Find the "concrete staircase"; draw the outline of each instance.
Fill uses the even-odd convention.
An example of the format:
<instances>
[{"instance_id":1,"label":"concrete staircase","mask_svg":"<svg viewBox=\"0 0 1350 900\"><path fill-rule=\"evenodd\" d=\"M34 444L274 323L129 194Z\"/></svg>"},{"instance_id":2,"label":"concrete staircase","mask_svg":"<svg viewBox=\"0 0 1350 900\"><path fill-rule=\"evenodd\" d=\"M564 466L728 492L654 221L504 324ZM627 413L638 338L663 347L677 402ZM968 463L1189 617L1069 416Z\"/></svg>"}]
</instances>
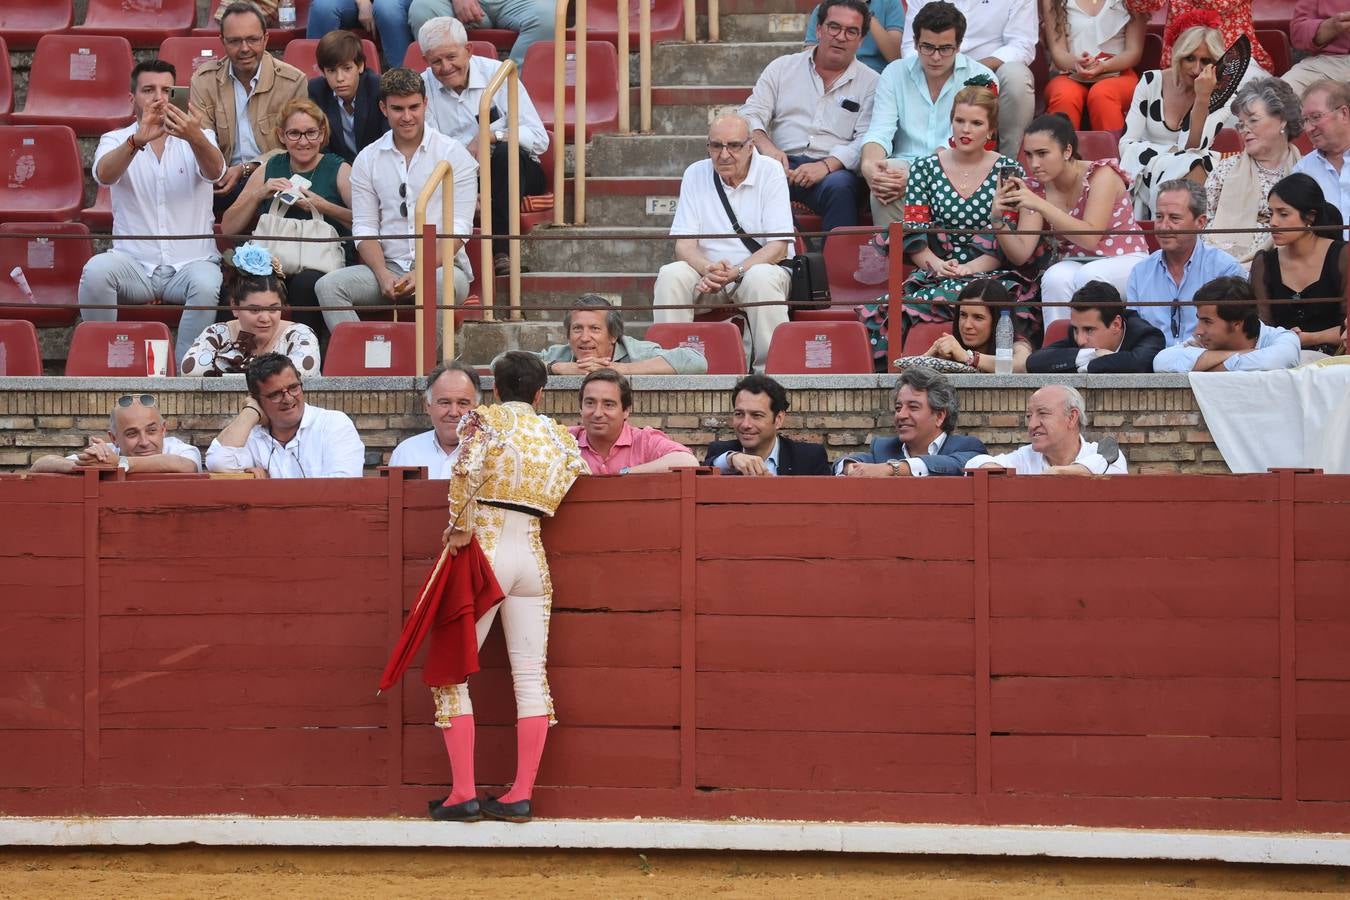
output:
<instances>
[{"instance_id":1,"label":"concrete staircase","mask_svg":"<svg viewBox=\"0 0 1350 900\"><path fill-rule=\"evenodd\" d=\"M801 48L806 16L815 0L722 0L720 43L667 43L653 47L652 134L600 134L588 144L585 225L543 226L532 233L542 239L523 243L522 321L468 322L461 328L457 351L471 362L483 363L505 348L537 349L563 339L560 324L564 306L581 293L596 292L623 307L630 334L640 334L650 322L652 289L658 268L673 259L673 243L668 237L682 174L689 164L706 156L705 142L708 125L717 115L734 110L746 99L761 70L773 59ZM499 319L507 319L506 279L499 279L495 309ZM632 57L632 121L638 124L637 54ZM565 214L569 223L573 220L570 156ZM706 20L700 18L699 35L707 35Z\"/></svg>"}]
</instances>

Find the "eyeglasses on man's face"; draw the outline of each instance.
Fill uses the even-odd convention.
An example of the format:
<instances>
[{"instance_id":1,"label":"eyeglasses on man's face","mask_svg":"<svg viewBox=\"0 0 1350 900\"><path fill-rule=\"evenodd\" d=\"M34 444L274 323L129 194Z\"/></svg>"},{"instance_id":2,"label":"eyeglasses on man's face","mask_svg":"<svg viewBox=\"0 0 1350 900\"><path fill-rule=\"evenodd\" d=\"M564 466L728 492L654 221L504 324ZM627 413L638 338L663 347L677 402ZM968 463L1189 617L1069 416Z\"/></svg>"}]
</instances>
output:
<instances>
[{"instance_id":1,"label":"eyeglasses on man's face","mask_svg":"<svg viewBox=\"0 0 1350 900\"><path fill-rule=\"evenodd\" d=\"M739 153L749 146L751 142L749 140L741 141L731 141L725 142L708 140L707 145L710 152L715 155L718 155L725 151L729 151L732 153Z\"/></svg>"},{"instance_id":2,"label":"eyeglasses on man's face","mask_svg":"<svg viewBox=\"0 0 1350 900\"><path fill-rule=\"evenodd\" d=\"M302 383L297 383L263 394L262 398L267 401L273 403L279 402L285 397L289 397L298 398L303 392L303 388Z\"/></svg>"},{"instance_id":3,"label":"eyeglasses on man's face","mask_svg":"<svg viewBox=\"0 0 1350 900\"><path fill-rule=\"evenodd\" d=\"M921 54L931 57L946 58L951 57L957 50L957 46L952 44L936 45L926 42L922 42L916 45L918 50Z\"/></svg>"},{"instance_id":4,"label":"eyeglasses on man's face","mask_svg":"<svg viewBox=\"0 0 1350 900\"><path fill-rule=\"evenodd\" d=\"M854 40L858 38L862 35L862 30L855 26L845 26L840 23L833 21L826 21L823 26L824 31L832 37L837 37L842 35L849 40Z\"/></svg>"},{"instance_id":5,"label":"eyeglasses on man's face","mask_svg":"<svg viewBox=\"0 0 1350 900\"><path fill-rule=\"evenodd\" d=\"M1339 110L1346 108L1350 108L1343 105L1330 108L1327 112L1304 113L1303 118L1305 124L1309 124L1316 125Z\"/></svg>"},{"instance_id":6,"label":"eyeglasses on man's face","mask_svg":"<svg viewBox=\"0 0 1350 900\"><path fill-rule=\"evenodd\" d=\"M252 36L225 38L221 41L225 46L231 49L237 49L245 45L251 47L256 48L262 46L265 40L265 36L261 35L254 35Z\"/></svg>"}]
</instances>

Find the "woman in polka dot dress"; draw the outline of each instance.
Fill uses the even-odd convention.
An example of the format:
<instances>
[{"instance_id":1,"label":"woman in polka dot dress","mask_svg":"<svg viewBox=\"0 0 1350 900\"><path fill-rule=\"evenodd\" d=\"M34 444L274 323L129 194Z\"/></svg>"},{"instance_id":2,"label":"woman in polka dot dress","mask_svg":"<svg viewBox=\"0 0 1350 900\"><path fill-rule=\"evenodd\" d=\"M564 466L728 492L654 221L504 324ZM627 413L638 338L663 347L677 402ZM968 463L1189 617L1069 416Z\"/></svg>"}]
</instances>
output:
<instances>
[{"instance_id":1,"label":"woman in polka dot dress","mask_svg":"<svg viewBox=\"0 0 1350 900\"><path fill-rule=\"evenodd\" d=\"M1080 158L1076 131L1066 117L1056 114L1039 117L1031 123L1025 135L1023 150L1032 178L1011 180L999 191L993 209L996 236L1005 255L1013 263L1025 262L1035 250L1041 229L1054 230L1058 260L1041 278L1042 317L1045 324L1070 317L1067 306L1045 305L1058 302L1067 303L1078 288L1093 280L1109 283L1124 297L1130 270L1147 256L1147 246L1141 234L1121 233L1138 231L1129 190L1129 179L1115 159L1087 161Z\"/></svg>"},{"instance_id":2,"label":"woman in polka dot dress","mask_svg":"<svg viewBox=\"0 0 1350 900\"><path fill-rule=\"evenodd\" d=\"M999 172L1024 174L1017 162L996 152L998 98L983 76L977 76L958 92L953 101L951 146L913 163L905 193L904 224L910 233L903 248L914 268L903 287L903 311L905 331L914 321L951 321L955 314L955 300L968 282L976 277L997 279L1016 300L1014 323L1017 332L1037 342L1041 329L1037 297L1036 271L1024 272L1007 268L992 233L953 233L947 229L989 229ZM883 370L889 357L888 336L889 296L858 309L870 337L876 363ZM1043 253L1035 262L1049 261Z\"/></svg>"}]
</instances>

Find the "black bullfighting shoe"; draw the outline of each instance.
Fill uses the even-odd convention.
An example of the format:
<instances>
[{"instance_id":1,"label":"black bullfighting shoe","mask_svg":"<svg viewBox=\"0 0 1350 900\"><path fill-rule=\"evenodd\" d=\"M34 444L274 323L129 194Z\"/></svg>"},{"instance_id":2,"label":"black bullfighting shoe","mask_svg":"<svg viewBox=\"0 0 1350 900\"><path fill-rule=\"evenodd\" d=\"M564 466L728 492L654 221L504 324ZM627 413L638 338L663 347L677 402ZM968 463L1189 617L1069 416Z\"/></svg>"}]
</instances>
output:
<instances>
[{"instance_id":1,"label":"black bullfighting shoe","mask_svg":"<svg viewBox=\"0 0 1350 900\"><path fill-rule=\"evenodd\" d=\"M496 798L489 797L481 803L481 813L487 818L519 824L531 821L532 817L530 800L523 800L512 803L502 803Z\"/></svg>"}]
</instances>

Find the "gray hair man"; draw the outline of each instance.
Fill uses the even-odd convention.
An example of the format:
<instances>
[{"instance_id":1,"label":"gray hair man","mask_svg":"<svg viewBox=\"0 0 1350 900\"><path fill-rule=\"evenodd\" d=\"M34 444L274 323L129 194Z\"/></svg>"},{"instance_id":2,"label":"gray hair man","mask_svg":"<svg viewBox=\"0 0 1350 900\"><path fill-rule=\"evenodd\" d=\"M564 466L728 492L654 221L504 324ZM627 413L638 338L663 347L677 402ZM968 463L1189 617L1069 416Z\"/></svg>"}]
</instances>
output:
<instances>
[{"instance_id":1,"label":"gray hair man","mask_svg":"<svg viewBox=\"0 0 1350 900\"><path fill-rule=\"evenodd\" d=\"M36 473L72 474L81 468L119 468L129 473L194 473L202 471L202 456L198 449L169 434L170 428L163 419L154 394L129 394L118 397L111 410L106 438L91 435L87 448L68 456L48 455L37 460L29 471Z\"/></svg>"},{"instance_id":2,"label":"gray hair man","mask_svg":"<svg viewBox=\"0 0 1350 900\"><path fill-rule=\"evenodd\" d=\"M668 350L653 342L626 337L621 314L607 299L594 294L586 294L575 300L562 319L568 342L551 346L537 354L545 364L550 375L585 375L601 369L611 369L623 375L654 374L706 374L707 359L695 350L682 347Z\"/></svg>"},{"instance_id":3,"label":"gray hair man","mask_svg":"<svg viewBox=\"0 0 1350 900\"><path fill-rule=\"evenodd\" d=\"M847 455L835 464L835 474L853 477L869 477L961 475L968 459L987 452L985 445L976 438L955 433L959 414L959 401L955 390L945 376L930 368L915 367L903 371L892 395L894 434L872 439L870 452Z\"/></svg>"},{"instance_id":4,"label":"gray hair man","mask_svg":"<svg viewBox=\"0 0 1350 900\"><path fill-rule=\"evenodd\" d=\"M452 478L450 469L459 451L458 427L463 416L480 405L482 398L480 377L472 367L456 360L439 364L428 374L424 395L424 406L433 426L431 430L410 437L399 443L391 455L389 462L390 467L423 467L432 479Z\"/></svg>"},{"instance_id":5,"label":"gray hair man","mask_svg":"<svg viewBox=\"0 0 1350 900\"><path fill-rule=\"evenodd\" d=\"M1012 469L1020 474L1039 475L1079 475L1128 474L1126 457L1110 441L1088 442L1080 434L1087 421L1084 397L1075 388L1063 385L1049 385L1038 390L1031 396L1027 406L1027 426L1030 443L1006 454L975 456L966 463L966 469Z\"/></svg>"}]
</instances>

